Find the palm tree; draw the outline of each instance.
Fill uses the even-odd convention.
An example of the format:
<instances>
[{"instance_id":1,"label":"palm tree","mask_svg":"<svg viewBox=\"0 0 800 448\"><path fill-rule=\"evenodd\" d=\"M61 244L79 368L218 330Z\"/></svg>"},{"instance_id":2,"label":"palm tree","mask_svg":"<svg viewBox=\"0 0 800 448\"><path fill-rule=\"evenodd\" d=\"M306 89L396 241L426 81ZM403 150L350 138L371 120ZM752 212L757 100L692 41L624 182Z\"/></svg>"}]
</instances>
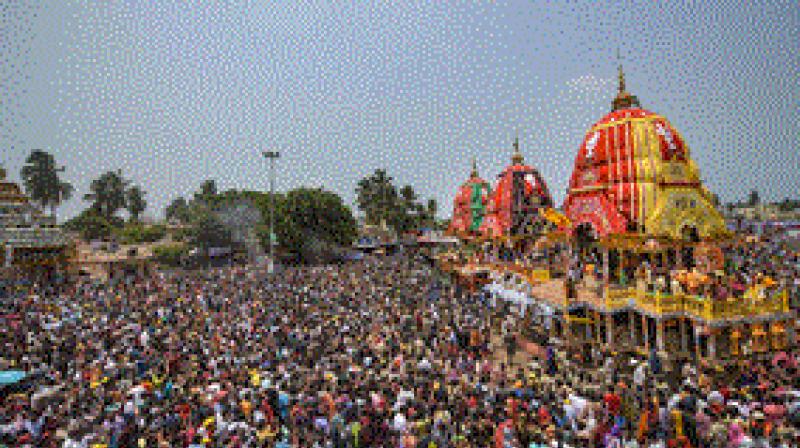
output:
<instances>
[{"instance_id":1,"label":"palm tree","mask_svg":"<svg viewBox=\"0 0 800 448\"><path fill-rule=\"evenodd\" d=\"M147 208L147 203L144 197L146 193L138 186L131 186L126 192L126 207L130 215L131 221L138 222L140 214Z\"/></svg>"},{"instance_id":2,"label":"palm tree","mask_svg":"<svg viewBox=\"0 0 800 448\"><path fill-rule=\"evenodd\" d=\"M93 202L92 207L100 213L104 218L109 219L119 210L126 206L126 193L129 182L122 177L121 170L107 172L99 178L92 181L90 185L91 192L84 195L84 199Z\"/></svg>"},{"instance_id":3,"label":"palm tree","mask_svg":"<svg viewBox=\"0 0 800 448\"><path fill-rule=\"evenodd\" d=\"M169 204L165 210L165 216L167 220L175 220L181 223L185 223L189 221L189 215L190 211L189 206L185 198L181 197L178 197Z\"/></svg>"},{"instance_id":4,"label":"palm tree","mask_svg":"<svg viewBox=\"0 0 800 448\"><path fill-rule=\"evenodd\" d=\"M32 200L40 205L42 209L50 207L52 217L56 220L56 209L62 203L71 198L73 191L72 185L60 179L58 173L64 171L63 167L57 167L53 156L42 150L33 150L26 160L26 162L21 171L21 175L26 192Z\"/></svg>"},{"instance_id":5,"label":"palm tree","mask_svg":"<svg viewBox=\"0 0 800 448\"><path fill-rule=\"evenodd\" d=\"M417 196L412 186L410 185L404 185L400 190L400 196L407 205L413 204L417 200Z\"/></svg>"},{"instance_id":6,"label":"palm tree","mask_svg":"<svg viewBox=\"0 0 800 448\"><path fill-rule=\"evenodd\" d=\"M385 170L381 169L377 169L372 175L361 179L358 183L356 190L358 208L365 213L366 221L371 224L377 224L382 220L387 220L392 212L397 206L397 189L392 183L393 178L387 175Z\"/></svg>"},{"instance_id":7,"label":"palm tree","mask_svg":"<svg viewBox=\"0 0 800 448\"><path fill-rule=\"evenodd\" d=\"M427 217L430 222L431 227L435 227L436 218L436 214L438 209L438 205L436 199L432 198L427 201L426 213Z\"/></svg>"},{"instance_id":8,"label":"palm tree","mask_svg":"<svg viewBox=\"0 0 800 448\"><path fill-rule=\"evenodd\" d=\"M215 180L211 179L204 181L200 186L199 191L194 194L194 198L195 202L201 202L206 204L206 205L210 204L211 200L218 194L217 186Z\"/></svg>"}]
</instances>

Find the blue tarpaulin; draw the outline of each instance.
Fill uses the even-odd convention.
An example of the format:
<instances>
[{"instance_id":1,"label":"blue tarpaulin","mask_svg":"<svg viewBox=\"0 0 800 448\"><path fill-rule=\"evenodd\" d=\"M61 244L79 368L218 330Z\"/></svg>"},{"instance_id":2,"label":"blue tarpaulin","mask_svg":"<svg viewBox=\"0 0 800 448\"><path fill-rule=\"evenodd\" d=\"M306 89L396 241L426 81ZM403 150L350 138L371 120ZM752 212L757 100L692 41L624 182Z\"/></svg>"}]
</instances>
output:
<instances>
[{"instance_id":1,"label":"blue tarpaulin","mask_svg":"<svg viewBox=\"0 0 800 448\"><path fill-rule=\"evenodd\" d=\"M26 373L24 371L16 370L9 370L7 371L0 371L0 386L8 385L17 383L26 377Z\"/></svg>"},{"instance_id":2,"label":"blue tarpaulin","mask_svg":"<svg viewBox=\"0 0 800 448\"><path fill-rule=\"evenodd\" d=\"M357 251L352 251L354 252L349 252L344 255L343 259L350 261L354 261L361 260L365 257L364 256L363 252Z\"/></svg>"}]
</instances>

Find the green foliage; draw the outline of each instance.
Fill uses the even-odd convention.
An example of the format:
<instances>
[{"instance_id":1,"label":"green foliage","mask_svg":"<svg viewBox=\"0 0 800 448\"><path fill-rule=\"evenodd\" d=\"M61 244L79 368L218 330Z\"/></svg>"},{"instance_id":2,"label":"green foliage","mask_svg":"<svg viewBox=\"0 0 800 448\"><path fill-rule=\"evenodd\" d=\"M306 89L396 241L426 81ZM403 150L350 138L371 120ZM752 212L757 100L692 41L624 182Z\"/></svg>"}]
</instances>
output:
<instances>
[{"instance_id":1,"label":"green foliage","mask_svg":"<svg viewBox=\"0 0 800 448\"><path fill-rule=\"evenodd\" d=\"M778 207L780 211L785 212L792 211L800 207L800 200L791 200L788 198L784 198L783 202L778 203Z\"/></svg>"},{"instance_id":2,"label":"green foliage","mask_svg":"<svg viewBox=\"0 0 800 448\"><path fill-rule=\"evenodd\" d=\"M120 170L105 172L101 177L92 181L90 185L91 192L84 195L84 199L92 202L92 208L96 210L108 220L119 210L126 207L126 194L129 182L123 178Z\"/></svg>"},{"instance_id":3,"label":"green foliage","mask_svg":"<svg viewBox=\"0 0 800 448\"><path fill-rule=\"evenodd\" d=\"M365 213L366 223L376 225L384 219L387 223L390 221L392 212L397 206L398 193L396 187L392 184L393 178L386 175L386 171L382 169L377 169L373 174L360 180L357 186L356 191L358 208Z\"/></svg>"},{"instance_id":4,"label":"green foliage","mask_svg":"<svg viewBox=\"0 0 800 448\"><path fill-rule=\"evenodd\" d=\"M189 233L189 242L196 247L201 248L205 254L212 247L229 247L232 243L231 232L223 224L215 213L209 207L201 206L192 211L192 215L190 221L191 229Z\"/></svg>"},{"instance_id":5,"label":"green foliage","mask_svg":"<svg viewBox=\"0 0 800 448\"><path fill-rule=\"evenodd\" d=\"M214 180L206 180L190 201L180 197L172 201L165 211L168 219L173 219L190 226L175 235L177 239L187 242L189 247L197 247L206 253L209 247L228 247L235 243L233 233L242 233L239 227L252 225L264 248L269 248L270 225L270 203L274 200L274 229L280 249L298 254L307 262L321 261L341 247L350 245L356 236L356 222L351 211L335 193L317 189L300 188L284 194L276 194L271 198L270 193L232 190L218 192ZM131 240L147 239L145 227L130 225L120 231L120 235ZM254 206L259 213L255 214L239 209ZM407 198L411 198L412 190L406 192ZM259 216L251 225L253 216Z\"/></svg>"},{"instance_id":6,"label":"green foliage","mask_svg":"<svg viewBox=\"0 0 800 448\"><path fill-rule=\"evenodd\" d=\"M145 193L139 186L131 186L126 192L126 207L130 215L131 221L138 222L141 214L147 208L147 201L144 199Z\"/></svg>"},{"instance_id":7,"label":"green foliage","mask_svg":"<svg viewBox=\"0 0 800 448\"><path fill-rule=\"evenodd\" d=\"M108 238L111 236L115 227L121 225L121 220L116 217L109 219L103 216L95 209L90 208L85 210L80 214L67 222L63 226L66 230L80 233L82 238L86 240L94 240Z\"/></svg>"},{"instance_id":8,"label":"green foliage","mask_svg":"<svg viewBox=\"0 0 800 448\"><path fill-rule=\"evenodd\" d=\"M157 246L153 249L153 254L156 260L160 263L172 266L176 266L180 264L181 259L188 254L189 250L184 244L169 244Z\"/></svg>"},{"instance_id":9,"label":"green foliage","mask_svg":"<svg viewBox=\"0 0 800 448\"><path fill-rule=\"evenodd\" d=\"M218 190L217 188L216 181L212 179L204 181L200 186L199 191L194 194L193 202L198 203L204 203L207 205L211 205L210 203L215 199L218 194Z\"/></svg>"},{"instance_id":10,"label":"green foliage","mask_svg":"<svg viewBox=\"0 0 800 448\"><path fill-rule=\"evenodd\" d=\"M418 197L412 186L406 185L399 190L392 184L393 178L387 175L385 170L378 169L371 175L360 180L356 188L357 202L359 209L365 213L366 223L374 225L379 224L384 221L398 233L415 230L424 226L431 227L435 225L435 217L437 206L435 199L429 199L425 205L419 202Z\"/></svg>"},{"instance_id":11,"label":"green foliage","mask_svg":"<svg viewBox=\"0 0 800 448\"><path fill-rule=\"evenodd\" d=\"M184 197L178 197L169 204L165 210L165 216L167 220L173 220L182 223L189 223L191 212L189 204Z\"/></svg>"},{"instance_id":12,"label":"green foliage","mask_svg":"<svg viewBox=\"0 0 800 448\"><path fill-rule=\"evenodd\" d=\"M760 198L759 194L757 190L752 190L749 195L748 198L748 205L752 207L758 205L760 202Z\"/></svg>"},{"instance_id":13,"label":"green foliage","mask_svg":"<svg viewBox=\"0 0 800 448\"><path fill-rule=\"evenodd\" d=\"M326 252L330 252L339 246L349 246L356 237L356 223L351 211L336 194L320 189L299 188L288 192L282 200L276 202L279 206L276 216L275 229L280 246L298 254L307 262L318 261ZM268 248L268 228L262 228L260 234L263 244Z\"/></svg>"},{"instance_id":14,"label":"green foliage","mask_svg":"<svg viewBox=\"0 0 800 448\"><path fill-rule=\"evenodd\" d=\"M436 214L438 210L438 205L436 199L430 198L432 199L428 199L426 209L426 216L429 221L431 226L435 226L435 222Z\"/></svg>"},{"instance_id":15,"label":"green foliage","mask_svg":"<svg viewBox=\"0 0 800 448\"><path fill-rule=\"evenodd\" d=\"M61 180L58 173L64 169L57 168L53 155L41 150L33 150L26 160L21 172L21 176L26 192L32 200L44 208L50 207L52 216L55 217L55 211L58 205L71 198L73 191L72 185Z\"/></svg>"},{"instance_id":16,"label":"green foliage","mask_svg":"<svg viewBox=\"0 0 800 448\"><path fill-rule=\"evenodd\" d=\"M120 243L125 244L135 244L152 243L160 240L166 235L166 227L163 225L144 225L137 223L130 223L119 229L114 232Z\"/></svg>"}]
</instances>

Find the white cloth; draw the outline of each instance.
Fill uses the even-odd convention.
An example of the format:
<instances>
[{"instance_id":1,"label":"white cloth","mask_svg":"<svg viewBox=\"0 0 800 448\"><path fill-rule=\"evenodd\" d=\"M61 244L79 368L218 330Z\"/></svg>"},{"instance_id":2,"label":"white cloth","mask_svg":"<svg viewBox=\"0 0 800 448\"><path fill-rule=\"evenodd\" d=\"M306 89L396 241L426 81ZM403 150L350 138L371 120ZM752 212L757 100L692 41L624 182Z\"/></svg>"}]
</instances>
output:
<instances>
[{"instance_id":1,"label":"white cloth","mask_svg":"<svg viewBox=\"0 0 800 448\"><path fill-rule=\"evenodd\" d=\"M642 362L635 370L633 374L633 381L635 385L639 386L643 386L646 378L646 370L645 372L646 365Z\"/></svg>"},{"instance_id":2,"label":"white cloth","mask_svg":"<svg viewBox=\"0 0 800 448\"><path fill-rule=\"evenodd\" d=\"M407 421L405 417L402 413L396 413L392 425L393 429L401 433L405 431L407 425Z\"/></svg>"}]
</instances>

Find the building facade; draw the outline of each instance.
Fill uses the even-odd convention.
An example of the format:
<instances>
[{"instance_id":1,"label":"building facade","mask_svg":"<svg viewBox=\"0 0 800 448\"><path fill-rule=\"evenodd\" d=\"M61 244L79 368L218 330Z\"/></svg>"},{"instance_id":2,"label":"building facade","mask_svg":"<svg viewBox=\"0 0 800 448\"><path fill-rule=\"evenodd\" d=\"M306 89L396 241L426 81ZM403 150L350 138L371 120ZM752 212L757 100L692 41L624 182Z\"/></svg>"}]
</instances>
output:
<instances>
[{"instance_id":1,"label":"building facade","mask_svg":"<svg viewBox=\"0 0 800 448\"><path fill-rule=\"evenodd\" d=\"M69 243L61 229L57 227L54 219L43 215L39 209L33 206L17 184L6 180L6 171L0 167L0 249L0 267L8 271L16 271L24 274L63 268L66 261Z\"/></svg>"}]
</instances>

